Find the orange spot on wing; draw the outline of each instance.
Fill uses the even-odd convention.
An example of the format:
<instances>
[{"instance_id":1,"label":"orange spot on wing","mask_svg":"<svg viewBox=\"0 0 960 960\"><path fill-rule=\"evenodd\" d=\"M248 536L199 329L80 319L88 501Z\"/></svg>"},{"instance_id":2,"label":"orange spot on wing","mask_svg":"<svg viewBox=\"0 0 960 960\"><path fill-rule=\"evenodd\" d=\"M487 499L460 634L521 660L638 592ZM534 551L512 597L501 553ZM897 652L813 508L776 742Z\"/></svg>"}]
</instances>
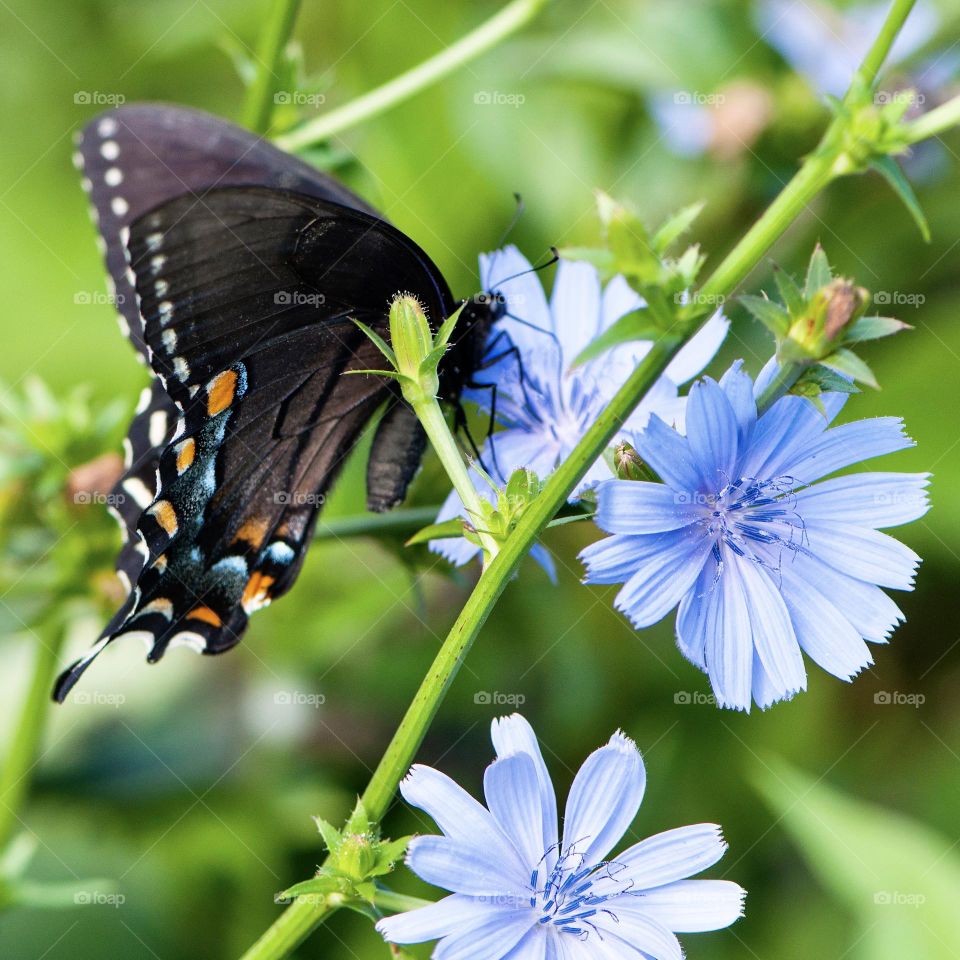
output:
<instances>
[{"instance_id":1,"label":"orange spot on wing","mask_svg":"<svg viewBox=\"0 0 960 960\"><path fill-rule=\"evenodd\" d=\"M178 527L177 515L175 510L171 503L167 500L160 500L150 508L149 513L154 516L160 526L169 536L173 536L176 532Z\"/></svg>"},{"instance_id":2,"label":"orange spot on wing","mask_svg":"<svg viewBox=\"0 0 960 960\"><path fill-rule=\"evenodd\" d=\"M222 626L223 622L220 616L208 606L201 606L194 609L187 614L187 618L192 619L200 620L216 627Z\"/></svg>"},{"instance_id":3,"label":"orange spot on wing","mask_svg":"<svg viewBox=\"0 0 960 960\"><path fill-rule=\"evenodd\" d=\"M269 587L275 582L275 578L255 571L251 576L247 584L242 597L242 606L246 612L252 612L269 603Z\"/></svg>"},{"instance_id":4,"label":"orange spot on wing","mask_svg":"<svg viewBox=\"0 0 960 960\"><path fill-rule=\"evenodd\" d=\"M233 543L243 540L256 550L260 548L266 536L270 521L266 518L258 518L254 517L246 521L239 529L233 539Z\"/></svg>"},{"instance_id":5,"label":"orange spot on wing","mask_svg":"<svg viewBox=\"0 0 960 960\"><path fill-rule=\"evenodd\" d=\"M234 398L238 378L236 372L232 370L226 370L215 376L209 383L207 387L207 403L208 415L212 417L220 413L232 404Z\"/></svg>"},{"instance_id":6,"label":"orange spot on wing","mask_svg":"<svg viewBox=\"0 0 960 960\"><path fill-rule=\"evenodd\" d=\"M193 463L195 456L195 442L193 438L188 438L178 445L176 459L176 466L178 474L184 473Z\"/></svg>"}]
</instances>

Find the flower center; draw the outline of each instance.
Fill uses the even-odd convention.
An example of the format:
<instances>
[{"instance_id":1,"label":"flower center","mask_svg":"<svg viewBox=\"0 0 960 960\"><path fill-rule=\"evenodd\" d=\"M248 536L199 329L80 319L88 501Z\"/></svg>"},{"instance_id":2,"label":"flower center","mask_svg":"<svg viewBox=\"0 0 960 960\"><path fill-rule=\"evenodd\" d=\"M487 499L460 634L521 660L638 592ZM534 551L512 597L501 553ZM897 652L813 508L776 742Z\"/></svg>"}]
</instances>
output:
<instances>
[{"instance_id":1,"label":"flower center","mask_svg":"<svg viewBox=\"0 0 960 960\"><path fill-rule=\"evenodd\" d=\"M585 940L593 933L603 939L595 923L603 913L617 922L617 916L604 904L626 892L632 884L616 880L616 874L623 868L613 861L584 866L584 855L577 853L575 847L567 850L559 849L557 862L545 877L545 861L550 851L544 854L544 858L532 874L530 884L531 889L530 906L540 914L539 924L555 926L561 933L569 933Z\"/></svg>"},{"instance_id":2,"label":"flower center","mask_svg":"<svg viewBox=\"0 0 960 960\"><path fill-rule=\"evenodd\" d=\"M704 497L701 502L702 516L699 522L706 530L706 534L714 539L713 553L718 565L718 572L722 572L723 562L720 547L724 544L738 556L749 558L765 564L770 562L763 547L786 549L796 553L804 548L804 523L797 511L793 492L800 484L796 477L782 476L765 480L742 477L724 486L717 494Z\"/></svg>"}]
</instances>

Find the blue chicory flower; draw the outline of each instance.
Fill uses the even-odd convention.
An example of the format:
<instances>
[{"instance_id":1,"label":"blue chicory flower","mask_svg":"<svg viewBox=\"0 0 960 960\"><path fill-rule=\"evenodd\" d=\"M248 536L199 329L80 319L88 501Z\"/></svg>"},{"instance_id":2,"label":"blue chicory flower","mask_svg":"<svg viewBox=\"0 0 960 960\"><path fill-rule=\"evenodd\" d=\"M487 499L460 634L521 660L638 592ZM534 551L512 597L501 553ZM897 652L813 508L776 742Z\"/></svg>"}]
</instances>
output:
<instances>
[{"instance_id":1,"label":"blue chicory flower","mask_svg":"<svg viewBox=\"0 0 960 960\"><path fill-rule=\"evenodd\" d=\"M415 837L408 850L408 864L422 879L453 893L437 903L381 920L376 928L390 942L405 944L440 940L432 956L446 960L630 960L681 960L683 953L675 934L725 928L742 916L745 891L732 881L687 879L718 862L727 848L718 825L704 824L677 828L646 839L611 857L610 852L632 823L643 797L646 780L644 765L635 743L619 731L583 763L571 787L560 837L554 790L533 730L523 717L515 715L492 722L492 740L498 756L484 774L485 807L440 771L416 764L400 786L405 800L429 813L444 835Z\"/></svg>"},{"instance_id":2,"label":"blue chicory flower","mask_svg":"<svg viewBox=\"0 0 960 960\"><path fill-rule=\"evenodd\" d=\"M524 256L513 245L480 258L482 288L503 298L508 313L493 326L486 349L484 368L475 374L474 383L486 385L466 390L463 397L489 413L494 405L496 421L504 428L490 436L479 450L483 468L501 486L515 469L526 467L543 479L563 461L653 344L647 340L620 344L589 363L570 369L577 356L597 336L625 314L643 306L643 302L620 275L602 287L597 269L585 262L560 261L549 306L539 279ZM678 387L698 374L715 355L728 331L729 323L719 310L678 354L624 426L625 440L641 429L653 411L670 424L681 418L685 400L678 396ZM430 541L431 548L457 565L468 562L480 549L463 538ZM613 474L603 459L598 460L577 487L574 498ZM438 515L437 523L464 515L461 499L452 491ZM495 497L484 479L472 471L477 490L493 502Z\"/></svg>"},{"instance_id":3,"label":"blue chicory flower","mask_svg":"<svg viewBox=\"0 0 960 960\"><path fill-rule=\"evenodd\" d=\"M873 662L866 642L883 643L904 615L880 587L911 590L919 556L878 529L910 522L927 512L927 474L866 472L815 482L849 465L911 446L899 418L881 417L827 428L846 400L843 394L823 394L826 417L806 398L785 395L758 418L753 382L737 362L718 383L706 377L692 387L685 417L685 437L654 416L635 442L637 451L664 483L611 481L598 487L597 524L612 535L581 552L589 583L624 583L614 603L639 629L656 623L679 605L675 632L681 653L709 675L718 704L747 711L752 700L764 708L807 687L802 651L829 673L847 681ZM774 367L769 364L761 378L768 379Z\"/></svg>"}]
</instances>

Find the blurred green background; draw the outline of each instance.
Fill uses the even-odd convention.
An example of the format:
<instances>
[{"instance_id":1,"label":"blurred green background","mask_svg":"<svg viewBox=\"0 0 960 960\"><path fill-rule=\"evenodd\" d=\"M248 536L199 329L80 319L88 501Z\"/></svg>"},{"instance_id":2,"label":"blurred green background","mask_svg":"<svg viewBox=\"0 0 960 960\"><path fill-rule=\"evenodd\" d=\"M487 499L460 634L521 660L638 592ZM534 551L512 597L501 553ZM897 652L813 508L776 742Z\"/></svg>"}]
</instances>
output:
<instances>
[{"instance_id":1,"label":"blurred green background","mask_svg":"<svg viewBox=\"0 0 960 960\"><path fill-rule=\"evenodd\" d=\"M960 957L955 910L960 890L960 627L956 611L960 565L960 441L957 393L960 368L960 136L920 148L908 163L934 234L929 246L878 176L836 183L776 246L774 259L799 273L818 239L837 268L896 304L881 308L915 325L915 331L867 351L884 389L852 401L845 416L903 415L919 447L884 461L883 469L932 470L932 512L901 536L925 558L915 593L897 597L909 620L851 687L813 669L808 693L765 713L734 715L703 702L708 682L676 652L669 623L637 636L610 607L611 592L580 587L576 553L595 533L568 527L547 537L561 570L559 587L529 563L505 595L447 699L420 756L478 792L489 754L489 720L518 702L537 729L562 792L582 758L619 726L638 741L648 764L649 792L634 828L636 838L698 820L721 822L732 849L711 875L734 878L749 890L747 917L728 931L683 938L691 959ZM272 894L309 875L322 854L311 814L335 820L350 808L464 598L475 570L451 582L440 560L366 539L316 544L293 594L256 618L242 647L219 659L174 650L159 667L146 667L141 649L115 648L85 680L86 701L55 708L22 826L39 840L29 877L40 881L115 878L124 902L54 910L15 908L0 915L0 955L11 960L108 957L217 960L236 956L278 913ZM522 193L527 209L512 237L533 261L553 245L595 242L592 191L597 186L633 203L651 220L699 198L708 201L697 234L715 264L813 146L828 115L816 86L826 58L835 68L851 48L815 42L835 7L695 0L684 3L557 0L529 30L436 87L332 143L340 174L431 253L461 296L477 289L476 254L497 244L513 213L512 191ZM0 4L0 212L1 377L16 389L40 375L58 396L87 383L97 406L118 398L131 408L145 376L114 324L83 193L70 166L71 137L105 97L178 101L237 118L244 92L227 52L256 43L267 0L9 1ZM494 3L439 0L306 1L295 34L331 108L447 45L497 9ZM930 105L957 87L958 16L946 0L893 75L920 85ZM339 914L298 952L300 957L385 958L388 951L361 918ZM3 638L0 695L4 741L25 688L35 640L13 626ZM770 350L760 331L733 304L734 331L714 371L738 355L756 372ZM357 514L363 507L362 456L356 456L326 516ZM414 503L437 504L447 492L435 464L429 463L415 486ZM97 634L103 612L82 608L72 624L71 648L82 649ZM782 55L784 31L817 55L804 78ZM429 825L398 805L386 824L393 836ZM766 265L748 280L754 293L771 279ZM413 893L426 890L404 872L398 884ZM791 23L794 15L815 31L811 42Z\"/></svg>"}]
</instances>

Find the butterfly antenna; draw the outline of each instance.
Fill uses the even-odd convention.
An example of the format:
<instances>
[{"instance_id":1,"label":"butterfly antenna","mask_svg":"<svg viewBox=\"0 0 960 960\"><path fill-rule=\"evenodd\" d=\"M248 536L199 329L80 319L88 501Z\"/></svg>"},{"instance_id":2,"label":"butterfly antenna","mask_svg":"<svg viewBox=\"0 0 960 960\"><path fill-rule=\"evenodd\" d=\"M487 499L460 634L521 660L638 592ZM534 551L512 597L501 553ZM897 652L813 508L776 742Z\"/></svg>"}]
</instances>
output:
<instances>
[{"instance_id":1,"label":"butterfly antenna","mask_svg":"<svg viewBox=\"0 0 960 960\"><path fill-rule=\"evenodd\" d=\"M525 206L522 197L519 193L515 192L513 195L515 202L515 210L507 226L496 246L497 249L503 247L509 237L517 226L521 217L525 210Z\"/></svg>"},{"instance_id":2,"label":"butterfly antenna","mask_svg":"<svg viewBox=\"0 0 960 960\"><path fill-rule=\"evenodd\" d=\"M550 257L542 263L501 279L492 287L496 289L501 285L515 279L528 274L539 272L549 267L558 262L560 258L559 253L556 247L550 246Z\"/></svg>"}]
</instances>

